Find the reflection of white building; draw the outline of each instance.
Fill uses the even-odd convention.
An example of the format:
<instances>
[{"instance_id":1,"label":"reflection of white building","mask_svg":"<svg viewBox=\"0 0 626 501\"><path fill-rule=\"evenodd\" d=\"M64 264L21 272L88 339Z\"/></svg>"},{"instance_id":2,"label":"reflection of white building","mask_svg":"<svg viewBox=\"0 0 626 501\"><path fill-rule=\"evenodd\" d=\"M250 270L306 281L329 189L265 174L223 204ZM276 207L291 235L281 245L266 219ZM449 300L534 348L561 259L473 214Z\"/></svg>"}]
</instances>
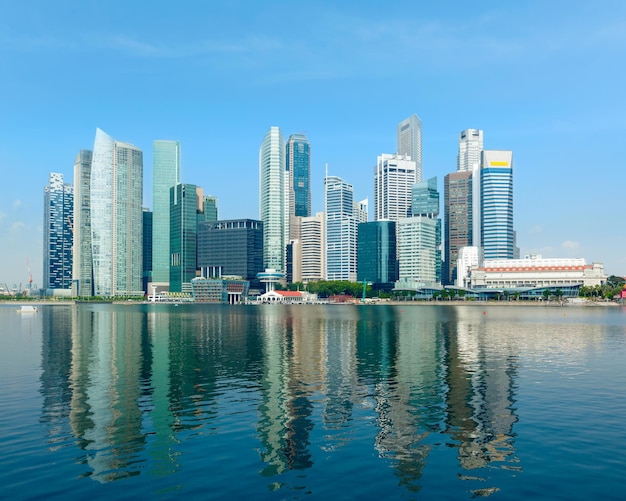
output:
<instances>
[{"instance_id":1,"label":"reflection of white building","mask_svg":"<svg viewBox=\"0 0 626 501\"><path fill-rule=\"evenodd\" d=\"M531 255L521 259L485 259L482 266L475 266L471 268L470 287L475 288L487 287L500 288L531 287L562 287L580 284L586 286L602 285L607 279L602 263L586 264L585 259L581 258L543 258L539 255Z\"/></svg>"}]
</instances>

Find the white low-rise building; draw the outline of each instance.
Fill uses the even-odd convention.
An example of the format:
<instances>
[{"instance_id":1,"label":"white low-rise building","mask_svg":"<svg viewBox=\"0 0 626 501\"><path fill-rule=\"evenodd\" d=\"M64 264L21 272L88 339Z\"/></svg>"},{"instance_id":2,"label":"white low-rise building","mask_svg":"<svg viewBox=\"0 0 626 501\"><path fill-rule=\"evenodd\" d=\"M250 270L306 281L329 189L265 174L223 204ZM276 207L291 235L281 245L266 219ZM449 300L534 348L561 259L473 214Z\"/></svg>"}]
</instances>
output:
<instances>
[{"instance_id":1,"label":"white low-rise building","mask_svg":"<svg viewBox=\"0 0 626 501\"><path fill-rule=\"evenodd\" d=\"M482 266L473 266L471 270L471 288L517 288L540 287L563 287L577 285L591 287L604 284L607 278L602 263L587 264L583 258L543 258L539 255L531 255L521 259L484 259Z\"/></svg>"}]
</instances>

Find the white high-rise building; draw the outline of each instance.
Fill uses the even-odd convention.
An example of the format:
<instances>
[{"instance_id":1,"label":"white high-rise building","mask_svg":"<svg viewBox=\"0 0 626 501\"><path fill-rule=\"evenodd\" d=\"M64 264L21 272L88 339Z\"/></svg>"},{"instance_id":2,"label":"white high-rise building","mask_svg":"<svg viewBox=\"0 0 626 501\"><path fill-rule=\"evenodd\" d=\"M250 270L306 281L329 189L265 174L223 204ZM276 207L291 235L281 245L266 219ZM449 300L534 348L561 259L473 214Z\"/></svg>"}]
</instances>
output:
<instances>
[{"instance_id":1,"label":"white high-rise building","mask_svg":"<svg viewBox=\"0 0 626 501\"><path fill-rule=\"evenodd\" d=\"M263 139L259 154L259 198L260 218L263 223L263 264L265 269L272 269L284 272L286 268L285 256L286 246L289 241L289 182L285 159L285 141L279 127L271 127L265 135Z\"/></svg>"},{"instance_id":2,"label":"white high-rise building","mask_svg":"<svg viewBox=\"0 0 626 501\"><path fill-rule=\"evenodd\" d=\"M99 296L136 295L143 294L142 288L143 210L142 202L143 190L143 159L141 150L132 145L116 141L101 130L97 128L93 151L90 182L91 212L91 231L94 295Z\"/></svg>"},{"instance_id":3,"label":"white high-rise building","mask_svg":"<svg viewBox=\"0 0 626 501\"><path fill-rule=\"evenodd\" d=\"M402 218L397 223L397 243L399 270L399 280L396 287L403 289L414 289L426 286L437 286L437 261L438 257L437 250L437 219L421 216Z\"/></svg>"},{"instance_id":4,"label":"white high-rise building","mask_svg":"<svg viewBox=\"0 0 626 501\"><path fill-rule=\"evenodd\" d=\"M401 218L409 216L412 198L412 185L421 181L421 174L418 180L416 162L404 155L395 155L383 154L377 157L377 164L375 168L374 189L375 221L386 220L397 221Z\"/></svg>"},{"instance_id":5,"label":"white high-rise building","mask_svg":"<svg viewBox=\"0 0 626 501\"><path fill-rule=\"evenodd\" d=\"M397 131L397 154L403 156L408 156L416 165L416 182L421 182L422 178L422 123L420 118L415 113L398 124Z\"/></svg>"},{"instance_id":6,"label":"white high-rise building","mask_svg":"<svg viewBox=\"0 0 626 501\"><path fill-rule=\"evenodd\" d=\"M324 222L325 216L323 212L319 212L314 216L301 218L300 226L301 258L301 281L305 283L322 280L325 276L325 260L324 237Z\"/></svg>"},{"instance_id":7,"label":"white high-rise building","mask_svg":"<svg viewBox=\"0 0 626 501\"><path fill-rule=\"evenodd\" d=\"M483 149L483 131L478 129L467 129L460 132L458 140L459 144L459 147L457 159L457 171L472 171L473 167L480 164L481 158L481 153Z\"/></svg>"},{"instance_id":8,"label":"white high-rise building","mask_svg":"<svg viewBox=\"0 0 626 501\"><path fill-rule=\"evenodd\" d=\"M342 280L357 281L357 241L358 221L354 214L353 187L337 176L326 176L325 181L325 236L326 262L325 271L327 280Z\"/></svg>"}]
</instances>

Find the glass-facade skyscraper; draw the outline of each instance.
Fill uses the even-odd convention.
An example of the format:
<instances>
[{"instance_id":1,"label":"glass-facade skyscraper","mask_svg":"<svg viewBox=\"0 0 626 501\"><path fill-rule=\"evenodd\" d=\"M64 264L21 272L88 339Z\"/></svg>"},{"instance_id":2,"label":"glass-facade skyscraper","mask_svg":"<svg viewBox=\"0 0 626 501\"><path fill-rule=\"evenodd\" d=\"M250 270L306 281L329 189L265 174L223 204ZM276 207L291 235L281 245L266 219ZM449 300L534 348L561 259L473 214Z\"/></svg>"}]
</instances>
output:
<instances>
[{"instance_id":1,"label":"glass-facade skyscraper","mask_svg":"<svg viewBox=\"0 0 626 501\"><path fill-rule=\"evenodd\" d=\"M93 266L91 232L91 174L92 150L80 150L74 161L74 220L73 271L73 294L79 296L93 296Z\"/></svg>"},{"instance_id":2,"label":"glass-facade skyscraper","mask_svg":"<svg viewBox=\"0 0 626 501\"><path fill-rule=\"evenodd\" d=\"M391 290L398 279L398 270L396 242L396 222L388 220L380 220L382 221L364 222L359 224L357 241L358 269L357 278L359 282L365 281L371 282L376 289Z\"/></svg>"},{"instance_id":3,"label":"glass-facade skyscraper","mask_svg":"<svg viewBox=\"0 0 626 501\"><path fill-rule=\"evenodd\" d=\"M163 140L155 140L153 144L153 231L152 254L152 281L156 283L165 284L169 282L170 274L170 189L180 182L181 156L181 146L179 141Z\"/></svg>"},{"instance_id":4,"label":"glass-facade skyscraper","mask_svg":"<svg viewBox=\"0 0 626 501\"><path fill-rule=\"evenodd\" d=\"M310 145L305 135L301 134L291 134L286 145L286 154L287 168L289 180L289 216L296 216L309 217L311 213L310 174Z\"/></svg>"},{"instance_id":5,"label":"glass-facade skyscraper","mask_svg":"<svg viewBox=\"0 0 626 501\"><path fill-rule=\"evenodd\" d=\"M515 238L513 226L513 170L512 151L502 150L483 150L480 172L480 216L481 240L480 245L483 249L485 259L513 259L515 255Z\"/></svg>"},{"instance_id":6,"label":"glass-facade skyscraper","mask_svg":"<svg viewBox=\"0 0 626 501\"><path fill-rule=\"evenodd\" d=\"M169 279L171 292L191 292L191 280L196 277L197 261L197 231L199 216L203 202L203 192L197 185L180 183L170 189L170 275Z\"/></svg>"},{"instance_id":7,"label":"glass-facade skyscraper","mask_svg":"<svg viewBox=\"0 0 626 501\"><path fill-rule=\"evenodd\" d=\"M142 151L133 145L116 141L100 129L96 129L92 160L90 192L93 275L94 294L98 296L133 295L143 294L142 283L143 181L143 158Z\"/></svg>"},{"instance_id":8,"label":"glass-facade skyscraper","mask_svg":"<svg viewBox=\"0 0 626 501\"><path fill-rule=\"evenodd\" d=\"M59 173L51 173L49 177L49 183L44 189L44 241L43 258L44 262L43 269L43 289L70 289L72 282L72 267L73 259L72 255L73 237L74 190L72 185L63 183L63 175Z\"/></svg>"},{"instance_id":9,"label":"glass-facade skyscraper","mask_svg":"<svg viewBox=\"0 0 626 501\"><path fill-rule=\"evenodd\" d=\"M472 183L472 170L468 171L459 171L447 174L444 179L444 216L445 236L444 240L445 268L443 274L443 284L448 285L455 283L457 276L457 263L461 248L473 245Z\"/></svg>"},{"instance_id":10,"label":"glass-facade skyscraper","mask_svg":"<svg viewBox=\"0 0 626 501\"><path fill-rule=\"evenodd\" d=\"M285 253L289 237L289 183L285 160L285 142L279 127L271 127L264 136L259 153L259 205L260 219L263 223L263 240L264 256L263 260L264 268L274 269L280 271L286 270Z\"/></svg>"},{"instance_id":11,"label":"glass-facade skyscraper","mask_svg":"<svg viewBox=\"0 0 626 501\"><path fill-rule=\"evenodd\" d=\"M420 118L415 113L398 124L397 129L397 154L403 156L409 156L411 160L415 162L416 166L416 182L421 182L422 178L422 123Z\"/></svg>"},{"instance_id":12,"label":"glass-facade skyscraper","mask_svg":"<svg viewBox=\"0 0 626 501\"><path fill-rule=\"evenodd\" d=\"M325 271L327 280L340 280L357 281L357 243L358 221L354 214L353 187L337 176L326 176L325 181L325 193L324 200L325 204L326 250L326 262Z\"/></svg>"}]
</instances>

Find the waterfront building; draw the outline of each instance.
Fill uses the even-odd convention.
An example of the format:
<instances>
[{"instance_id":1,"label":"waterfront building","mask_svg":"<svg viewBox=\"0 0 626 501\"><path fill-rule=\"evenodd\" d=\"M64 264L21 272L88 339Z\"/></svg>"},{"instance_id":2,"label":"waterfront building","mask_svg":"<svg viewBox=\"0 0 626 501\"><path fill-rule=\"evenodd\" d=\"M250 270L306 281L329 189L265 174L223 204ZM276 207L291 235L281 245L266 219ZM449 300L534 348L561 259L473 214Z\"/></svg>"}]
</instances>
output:
<instances>
[{"instance_id":1,"label":"waterfront building","mask_svg":"<svg viewBox=\"0 0 626 501\"><path fill-rule=\"evenodd\" d=\"M44 189L44 232L43 239L44 243L43 254L43 287L46 291L61 290L70 291L72 286L72 266L73 260L72 255L73 237L74 191L72 185L64 183L63 174L50 172L48 185Z\"/></svg>"},{"instance_id":2,"label":"waterfront building","mask_svg":"<svg viewBox=\"0 0 626 501\"><path fill-rule=\"evenodd\" d=\"M195 302L206 303L240 304L247 298L249 291L249 281L233 278L217 278L195 277L191 282L192 296Z\"/></svg>"},{"instance_id":3,"label":"waterfront building","mask_svg":"<svg viewBox=\"0 0 626 501\"><path fill-rule=\"evenodd\" d=\"M239 277L249 282L252 288L259 288L257 274L263 271L263 223L257 220L247 219L237 219L198 223L198 266L201 276L210 279L220 279L226 277Z\"/></svg>"},{"instance_id":4,"label":"waterfront building","mask_svg":"<svg viewBox=\"0 0 626 501\"><path fill-rule=\"evenodd\" d=\"M439 218L440 206L440 197L437 188L437 178L433 177L425 181L414 184L412 188L412 206L411 213L413 217L423 217L435 220L436 225L435 246L435 282L440 285L442 278L442 261L441 250L442 236L441 219Z\"/></svg>"},{"instance_id":5,"label":"waterfront building","mask_svg":"<svg viewBox=\"0 0 626 501\"><path fill-rule=\"evenodd\" d=\"M285 161L285 142L279 127L271 127L264 136L259 153L259 197L260 219L263 223L264 238L263 236L264 267L279 270L285 270L285 250L289 237L289 210L288 179Z\"/></svg>"},{"instance_id":6,"label":"waterfront building","mask_svg":"<svg viewBox=\"0 0 626 501\"><path fill-rule=\"evenodd\" d=\"M354 216L353 193L353 187L337 176L326 176L325 181L324 201L325 211L325 247L326 253L325 276L326 280L343 280L356 281L357 275L357 242L358 220Z\"/></svg>"},{"instance_id":7,"label":"waterfront building","mask_svg":"<svg viewBox=\"0 0 626 501\"><path fill-rule=\"evenodd\" d=\"M73 252L72 275L72 294L78 296L93 296L93 266L91 232L91 174L92 150L80 150L74 161L74 202L73 225Z\"/></svg>"},{"instance_id":8,"label":"waterfront building","mask_svg":"<svg viewBox=\"0 0 626 501\"><path fill-rule=\"evenodd\" d=\"M375 289L391 290L398 279L398 268L396 242L396 222L382 219L381 221L363 222L358 225L357 248L357 279L360 283L364 281L372 283Z\"/></svg>"},{"instance_id":9,"label":"waterfront building","mask_svg":"<svg viewBox=\"0 0 626 501\"><path fill-rule=\"evenodd\" d=\"M491 259L485 258L482 264L471 268L470 285L472 289L483 288L500 288L504 289L519 288L542 288L563 289L578 286L594 287L603 285L607 281L607 276L604 272L603 264L599 263L587 264L584 258L544 258L540 255L530 255L522 259Z\"/></svg>"},{"instance_id":10,"label":"waterfront building","mask_svg":"<svg viewBox=\"0 0 626 501\"><path fill-rule=\"evenodd\" d=\"M301 273L300 281L304 283L312 282L322 280L325 276L325 247L324 243L325 225L325 213L319 212L314 216L301 218L299 235L300 239L301 263L300 269Z\"/></svg>"},{"instance_id":11,"label":"waterfront building","mask_svg":"<svg viewBox=\"0 0 626 501\"><path fill-rule=\"evenodd\" d=\"M484 259L512 259L515 255L515 239L513 227L513 169L512 152L504 150L483 150L480 171L480 241L472 244L483 247Z\"/></svg>"},{"instance_id":12,"label":"waterfront building","mask_svg":"<svg viewBox=\"0 0 626 501\"><path fill-rule=\"evenodd\" d=\"M444 260L443 283L447 285L454 284L458 276L457 267L460 250L464 247L472 245L472 170L468 171L460 171L447 174L444 178L444 225L445 229L444 248Z\"/></svg>"},{"instance_id":13,"label":"waterfront building","mask_svg":"<svg viewBox=\"0 0 626 501\"><path fill-rule=\"evenodd\" d=\"M143 160L142 151L133 145L117 141L101 130L97 129L93 149L91 175L91 223L92 245L94 292L96 296L142 295L142 238L143 216L142 198L143 192Z\"/></svg>"},{"instance_id":14,"label":"waterfront building","mask_svg":"<svg viewBox=\"0 0 626 501\"><path fill-rule=\"evenodd\" d=\"M201 188L192 184L180 183L170 189L170 267L169 292L191 292L191 280L197 276L197 242L198 220L202 207L204 196Z\"/></svg>"},{"instance_id":15,"label":"waterfront building","mask_svg":"<svg viewBox=\"0 0 626 501\"><path fill-rule=\"evenodd\" d=\"M181 145L179 141L167 140L154 140L153 145L153 220L152 267L152 281L162 288L167 288L170 278L170 191L172 187L180 183L181 159Z\"/></svg>"},{"instance_id":16,"label":"waterfront building","mask_svg":"<svg viewBox=\"0 0 626 501\"><path fill-rule=\"evenodd\" d=\"M459 132L458 143L457 168L457 172L471 172L476 165L480 165L481 159L481 155L483 148L483 131L478 129L467 129Z\"/></svg>"},{"instance_id":17,"label":"waterfront building","mask_svg":"<svg viewBox=\"0 0 626 501\"><path fill-rule=\"evenodd\" d=\"M420 288L438 286L439 282L437 277L438 259L437 247L438 242L437 238L438 228L437 219L423 216L400 218L397 224L397 241L399 277L394 288L402 290L414 290Z\"/></svg>"},{"instance_id":18,"label":"waterfront building","mask_svg":"<svg viewBox=\"0 0 626 501\"><path fill-rule=\"evenodd\" d=\"M418 182L416 162L405 155L395 155L383 154L378 156L374 176L374 220L387 220L396 221L400 218L410 216L410 211L412 194L411 190L414 183Z\"/></svg>"},{"instance_id":19,"label":"waterfront building","mask_svg":"<svg viewBox=\"0 0 626 501\"><path fill-rule=\"evenodd\" d=\"M415 182L422 182L422 123L420 118L415 113L398 124L397 129L397 155L407 157L415 163Z\"/></svg>"},{"instance_id":20,"label":"waterfront building","mask_svg":"<svg viewBox=\"0 0 626 501\"><path fill-rule=\"evenodd\" d=\"M143 245L142 288L147 294L149 291L149 286L152 281L152 266L153 254L152 250L153 240L153 212L146 208L143 209Z\"/></svg>"},{"instance_id":21,"label":"waterfront building","mask_svg":"<svg viewBox=\"0 0 626 501\"><path fill-rule=\"evenodd\" d=\"M309 217L311 213L310 170L310 143L304 134L291 134L286 144L286 157L288 178L289 198L289 216L294 216Z\"/></svg>"},{"instance_id":22,"label":"waterfront building","mask_svg":"<svg viewBox=\"0 0 626 501\"><path fill-rule=\"evenodd\" d=\"M472 268L477 267L483 262L482 248L474 246L463 246L458 251L458 257L456 267L457 272L454 284L455 286L463 288L469 288L471 284L471 272Z\"/></svg>"}]
</instances>

